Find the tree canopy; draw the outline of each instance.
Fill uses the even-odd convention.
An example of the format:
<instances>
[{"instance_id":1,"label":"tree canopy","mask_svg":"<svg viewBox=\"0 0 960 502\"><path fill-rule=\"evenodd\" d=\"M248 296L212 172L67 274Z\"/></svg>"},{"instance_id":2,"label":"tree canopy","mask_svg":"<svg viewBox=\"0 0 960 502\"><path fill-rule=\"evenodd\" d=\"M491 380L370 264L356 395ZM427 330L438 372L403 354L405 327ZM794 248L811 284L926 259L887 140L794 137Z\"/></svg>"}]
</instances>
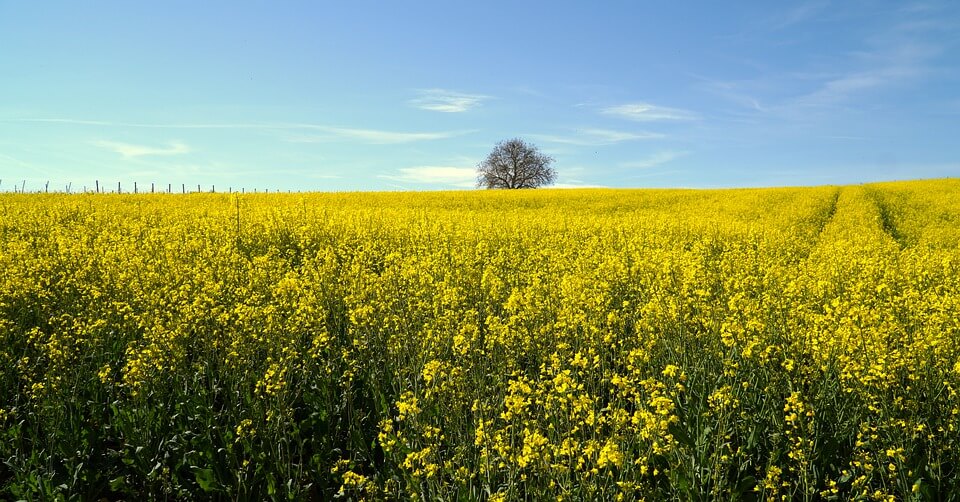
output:
<instances>
[{"instance_id":1,"label":"tree canopy","mask_svg":"<svg viewBox=\"0 0 960 502\"><path fill-rule=\"evenodd\" d=\"M553 184L556 178L556 171L552 168L553 158L540 152L536 146L527 143L519 138L499 142L488 156L477 166L478 174L478 186L486 188L504 188L508 189L535 188Z\"/></svg>"}]
</instances>

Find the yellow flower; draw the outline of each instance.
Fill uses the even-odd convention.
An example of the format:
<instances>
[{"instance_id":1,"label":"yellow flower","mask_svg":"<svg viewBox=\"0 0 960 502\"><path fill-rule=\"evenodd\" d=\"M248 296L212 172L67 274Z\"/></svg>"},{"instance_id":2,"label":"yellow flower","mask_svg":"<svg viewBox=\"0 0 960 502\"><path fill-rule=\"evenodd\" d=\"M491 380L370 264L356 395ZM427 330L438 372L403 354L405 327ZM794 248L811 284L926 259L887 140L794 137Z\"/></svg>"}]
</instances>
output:
<instances>
[{"instance_id":1,"label":"yellow flower","mask_svg":"<svg viewBox=\"0 0 960 502\"><path fill-rule=\"evenodd\" d=\"M596 464L601 468L610 466L613 467L620 465L623 461L623 455L620 451L619 446L611 440L608 440L600 450L599 456Z\"/></svg>"},{"instance_id":2,"label":"yellow flower","mask_svg":"<svg viewBox=\"0 0 960 502\"><path fill-rule=\"evenodd\" d=\"M111 382L112 367L107 363L106 365L102 366L98 372L98 377L102 384L106 384Z\"/></svg>"}]
</instances>

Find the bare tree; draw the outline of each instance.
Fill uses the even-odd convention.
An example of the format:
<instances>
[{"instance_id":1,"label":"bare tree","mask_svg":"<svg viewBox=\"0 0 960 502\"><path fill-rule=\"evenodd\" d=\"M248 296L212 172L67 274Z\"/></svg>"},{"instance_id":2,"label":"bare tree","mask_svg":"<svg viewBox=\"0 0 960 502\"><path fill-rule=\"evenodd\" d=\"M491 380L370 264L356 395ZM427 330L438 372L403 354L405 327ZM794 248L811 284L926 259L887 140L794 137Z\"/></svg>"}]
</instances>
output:
<instances>
[{"instance_id":1,"label":"bare tree","mask_svg":"<svg viewBox=\"0 0 960 502\"><path fill-rule=\"evenodd\" d=\"M486 188L504 188L508 189L529 188L535 188L552 184L556 178L556 171L550 166L555 159L540 152L534 145L526 143L522 139L517 138L499 142L485 160L478 164L478 186Z\"/></svg>"}]
</instances>

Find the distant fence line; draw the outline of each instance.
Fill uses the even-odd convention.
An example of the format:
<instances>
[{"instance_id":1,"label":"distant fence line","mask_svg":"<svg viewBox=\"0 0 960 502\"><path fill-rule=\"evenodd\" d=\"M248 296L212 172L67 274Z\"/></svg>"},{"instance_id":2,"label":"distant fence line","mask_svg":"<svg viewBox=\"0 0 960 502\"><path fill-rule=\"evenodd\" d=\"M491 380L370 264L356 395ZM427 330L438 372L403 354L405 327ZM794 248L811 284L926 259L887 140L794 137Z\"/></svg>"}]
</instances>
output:
<instances>
[{"instance_id":1,"label":"distant fence line","mask_svg":"<svg viewBox=\"0 0 960 502\"><path fill-rule=\"evenodd\" d=\"M193 185L181 184L180 190L175 190L175 184L169 183L164 187L160 184L150 183L148 188L144 185L139 185L137 181L132 183L132 190L128 184L125 191L122 182L117 181L115 191L112 185L102 184L97 179L92 187L83 184L82 190L74 190L72 181L64 186L63 190L51 189L50 182L45 182L42 187L35 189L31 186L28 191L26 180L21 180L17 183L9 184L5 187L1 178L0 180L0 192L11 193L8 187L12 186L12 193L61 193L71 194L76 193L126 193L131 194L164 193L172 194L203 193L217 193L216 186L211 184L208 191L200 184L196 184L196 190L193 189ZM222 191L218 193L246 193L246 188L242 187L235 191L230 185L226 192ZM255 187L251 193L271 193L270 189L259 190ZM274 189L273 193L282 193L281 189ZM293 191L287 189L288 193Z\"/></svg>"}]
</instances>

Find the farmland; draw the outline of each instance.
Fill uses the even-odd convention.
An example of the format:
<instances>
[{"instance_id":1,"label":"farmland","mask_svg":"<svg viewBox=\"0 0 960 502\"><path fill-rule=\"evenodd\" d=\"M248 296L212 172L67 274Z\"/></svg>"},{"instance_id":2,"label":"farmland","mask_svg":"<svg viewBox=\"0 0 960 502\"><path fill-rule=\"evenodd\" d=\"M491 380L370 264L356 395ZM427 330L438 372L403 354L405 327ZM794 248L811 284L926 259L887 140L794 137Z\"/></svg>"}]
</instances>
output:
<instances>
[{"instance_id":1,"label":"farmland","mask_svg":"<svg viewBox=\"0 0 960 502\"><path fill-rule=\"evenodd\" d=\"M960 179L830 187L710 190L558 190L406 193L117 195L2 194L0 202L0 499L190 498L555 500L664 498L897 500L946 498L960 488Z\"/></svg>"}]
</instances>

